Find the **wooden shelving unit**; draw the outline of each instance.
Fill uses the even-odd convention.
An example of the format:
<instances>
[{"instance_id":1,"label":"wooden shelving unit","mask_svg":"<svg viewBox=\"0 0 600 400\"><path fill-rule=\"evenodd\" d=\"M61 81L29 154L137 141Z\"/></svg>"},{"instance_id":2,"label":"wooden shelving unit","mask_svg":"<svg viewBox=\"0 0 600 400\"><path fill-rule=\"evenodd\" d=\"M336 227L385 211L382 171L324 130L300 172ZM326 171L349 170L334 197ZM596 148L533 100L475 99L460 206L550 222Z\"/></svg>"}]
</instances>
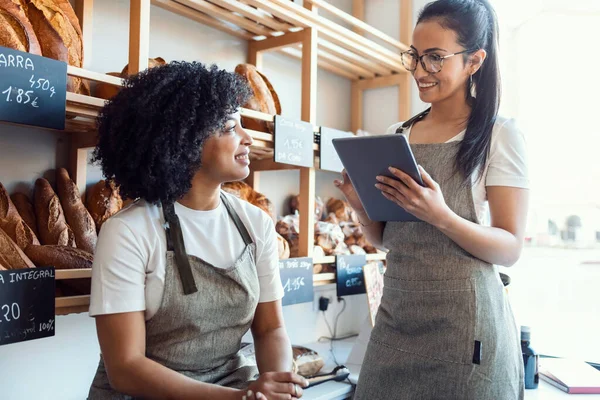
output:
<instances>
[{"instance_id":1,"label":"wooden shelving unit","mask_svg":"<svg viewBox=\"0 0 600 400\"><path fill-rule=\"evenodd\" d=\"M150 12L153 5L225 32L248 41L248 62L263 68L263 53L273 51L302 60L301 119L312 124L316 133L319 129L316 124L317 69L320 68L351 80L352 90L351 113L351 129L355 132L363 127L363 91L384 87L397 87L399 95L399 119L407 119L410 115L410 76L401 65L399 51L405 50L410 39L412 24L411 0L401 0L400 42L363 22L364 0L353 0L353 16L345 13L323 0L305 0L302 6L288 0L130 0L129 72L134 73L146 69L149 56ZM312 257L314 229L315 168L304 168L275 163L272 155L274 142L272 133L249 131L253 138L251 174L248 180L256 190L260 190L260 173L267 170L300 169L300 256ZM66 110L66 131L70 133L70 173L81 193L85 192L88 151L96 145L96 118L105 100L68 92ZM75 10L82 26L85 53L88 61L92 52L93 0L75 0ZM88 311L89 296L56 297L56 315ZM68 66L68 75L119 86L123 83L121 79L79 68ZM64 270L56 272L56 280L91 278L91 270ZM275 116L244 109L242 116L272 122ZM329 284L335 281L335 275L330 272L313 276L315 285ZM319 13L319 8L351 25L350 29L333 22ZM317 264L335 263L335 256L313 260ZM368 261L385 259L385 254L372 254L367 256ZM370 39L367 35L385 43L386 47ZM318 153L319 145L315 143L314 150Z\"/></svg>"}]
</instances>

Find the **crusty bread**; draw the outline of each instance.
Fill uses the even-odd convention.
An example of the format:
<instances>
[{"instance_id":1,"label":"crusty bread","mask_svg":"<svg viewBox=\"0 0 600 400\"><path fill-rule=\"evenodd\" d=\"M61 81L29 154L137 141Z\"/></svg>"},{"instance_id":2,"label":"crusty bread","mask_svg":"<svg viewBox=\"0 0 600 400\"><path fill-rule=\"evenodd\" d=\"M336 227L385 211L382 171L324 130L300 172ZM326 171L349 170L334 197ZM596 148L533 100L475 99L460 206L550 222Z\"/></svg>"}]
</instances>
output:
<instances>
[{"instance_id":1,"label":"crusty bread","mask_svg":"<svg viewBox=\"0 0 600 400\"><path fill-rule=\"evenodd\" d=\"M23 220L31 229L37 238L39 235L37 229L37 224L34 211L33 206L28 196L23 193L18 192L11 195L11 199L19 214Z\"/></svg>"},{"instance_id":2,"label":"crusty bread","mask_svg":"<svg viewBox=\"0 0 600 400\"><path fill-rule=\"evenodd\" d=\"M33 28L26 14L26 7L25 0L0 0L0 46L11 48L20 51L27 52L38 55L42 55L40 44Z\"/></svg>"},{"instance_id":3,"label":"crusty bread","mask_svg":"<svg viewBox=\"0 0 600 400\"><path fill-rule=\"evenodd\" d=\"M91 268L93 261L93 255L83 250L67 246L45 245L47 246L30 246L26 248L25 253L36 266L52 266L58 269L70 269Z\"/></svg>"},{"instance_id":4,"label":"crusty bread","mask_svg":"<svg viewBox=\"0 0 600 400\"><path fill-rule=\"evenodd\" d=\"M40 42L43 56L66 62L70 65L78 67L83 67L83 39L79 22L68 0L28 0L27 13L30 20ZM76 93L89 94L89 86L77 77L68 77L68 90Z\"/></svg>"},{"instance_id":5,"label":"crusty bread","mask_svg":"<svg viewBox=\"0 0 600 400\"><path fill-rule=\"evenodd\" d=\"M94 221L96 226L97 232L99 232L103 223L113 215L120 211L123 206L123 201L119 194L118 190L113 181L108 181L102 180L88 190L86 205L88 210Z\"/></svg>"},{"instance_id":6,"label":"crusty bread","mask_svg":"<svg viewBox=\"0 0 600 400\"><path fill-rule=\"evenodd\" d=\"M273 115L276 114L281 114L281 106L277 95L271 84L266 77L259 72L256 67L250 64L239 64L235 69L235 73L243 77L248 82L253 94L243 107L253 110ZM260 131L274 133L274 123L242 117L242 123L245 128Z\"/></svg>"},{"instance_id":7,"label":"crusty bread","mask_svg":"<svg viewBox=\"0 0 600 400\"><path fill-rule=\"evenodd\" d=\"M76 247L75 238L73 232L67 223L64 214L60 201L50 184L46 179L40 178L35 182L34 205L38 227L38 231L40 235L40 240L43 245L58 245Z\"/></svg>"},{"instance_id":8,"label":"crusty bread","mask_svg":"<svg viewBox=\"0 0 600 400\"><path fill-rule=\"evenodd\" d=\"M222 189L227 192L258 207L267 213L275 223L276 221L276 213L272 202L261 193L254 190L251 186L244 182L239 181L223 183Z\"/></svg>"},{"instance_id":9,"label":"crusty bread","mask_svg":"<svg viewBox=\"0 0 600 400\"><path fill-rule=\"evenodd\" d=\"M0 265L7 269L14 269L35 268L35 266L32 262L23 252L19 247L10 237L7 233L0 229Z\"/></svg>"},{"instance_id":10,"label":"crusty bread","mask_svg":"<svg viewBox=\"0 0 600 400\"><path fill-rule=\"evenodd\" d=\"M36 236L29 226L24 222L10 198L4 186L0 183L0 228L18 245L20 249L24 249L29 245L36 244L40 245Z\"/></svg>"},{"instance_id":11,"label":"crusty bread","mask_svg":"<svg viewBox=\"0 0 600 400\"><path fill-rule=\"evenodd\" d=\"M81 200L78 188L71 179L66 169L62 168L57 170L56 177L57 192L64 211L67 223L73 231L77 248L81 249L89 253L93 254L96 246L97 234L95 224L90 214Z\"/></svg>"},{"instance_id":12,"label":"crusty bread","mask_svg":"<svg viewBox=\"0 0 600 400\"><path fill-rule=\"evenodd\" d=\"M112 85L106 83L98 82L95 87L94 92L94 97L102 98L107 100L112 98L114 96L120 91L119 87ZM156 58L148 58L148 69L156 67L167 63L161 56ZM125 79L129 76L128 63L120 73L116 72L110 72L106 74L108 75Z\"/></svg>"},{"instance_id":13,"label":"crusty bread","mask_svg":"<svg viewBox=\"0 0 600 400\"><path fill-rule=\"evenodd\" d=\"M166 61L161 57L157 57L155 58L149 58L148 60L148 64L147 69L149 69L166 64ZM123 69L121 73L122 78L126 78L131 75L130 74L129 72L128 63ZM146 68L142 69L145 70Z\"/></svg>"}]
</instances>

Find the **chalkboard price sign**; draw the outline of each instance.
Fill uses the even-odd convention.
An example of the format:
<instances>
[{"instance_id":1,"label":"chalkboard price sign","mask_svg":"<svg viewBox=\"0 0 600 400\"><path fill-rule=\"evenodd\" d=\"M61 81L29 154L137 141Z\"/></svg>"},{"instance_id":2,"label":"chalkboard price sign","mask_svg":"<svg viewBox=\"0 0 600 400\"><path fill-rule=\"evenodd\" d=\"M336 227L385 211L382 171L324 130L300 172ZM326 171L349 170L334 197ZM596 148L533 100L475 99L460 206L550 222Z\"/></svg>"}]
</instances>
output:
<instances>
[{"instance_id":1,"label":"chalkboard price sign","mask_svg":"<svg viewBox=\"0 0 600 400\"><path fill-rule=\"evenodd\" d=\"M366 289L364 277L363 268L366 264L366 255L338 255L336 258L336 268L337 296L339 297L366 293Z\"/></svg>"},{"instance_id":2,"label":"chalkboard price sign","mask_svg":"<svg viewBox=\"0 0 600 400\"><path fill-rule=\"evenodd\" d=\"M320 150L320 169L336 172L342 172L343 166L341 161L333 145L332 140L339 138L345 138L354 136L352 133L323 127L320 130L321 135Z\"/></svg>"},{"instance_id":3,"label":"chalkboard price sign","mask_svg":"<svg viewBox=\"0 0 600 400\"><path fill-rule=\"evenodd\" d=\"M312 124L305 122L292 120L275 115L275 133L274 138L275 162L310 168L314 166L314 134Z\"/></svg>"},{"instance_id":4,"label":"chalkboard price sign","mask_svg":"<svg viewBox=\"0 0 600 400\"><path fill-rule=\"evenodd\" d=\"M55 272L54 267L38 268L0 271L0 346L13 343L54 336L55 332Z\"/></svg>"},{"instance_id":5,"label":"chalkboard price sign","mask_svg":"<svg viewBox=\"0 0 600 400\"><path fill-rule=\"evenodd\" d=\"M64 129L65 123L66 97L67 67L66 63L35 55L18 51L0 46L0 120L57 129Z\"/></svg>"},{"instance_id":6,"label":"chalkboard price sign","mask_svg":"<svg viewBox=\"0 0 600 400\"><path fill-rule=\"evenodd\" d=\"M293 258L279 261L280 276L284 290L284 297L282 301L283 306L301 303L312 302L314 297L313 286L313 262L312 258Z\"/></svg>"}]
</instances>

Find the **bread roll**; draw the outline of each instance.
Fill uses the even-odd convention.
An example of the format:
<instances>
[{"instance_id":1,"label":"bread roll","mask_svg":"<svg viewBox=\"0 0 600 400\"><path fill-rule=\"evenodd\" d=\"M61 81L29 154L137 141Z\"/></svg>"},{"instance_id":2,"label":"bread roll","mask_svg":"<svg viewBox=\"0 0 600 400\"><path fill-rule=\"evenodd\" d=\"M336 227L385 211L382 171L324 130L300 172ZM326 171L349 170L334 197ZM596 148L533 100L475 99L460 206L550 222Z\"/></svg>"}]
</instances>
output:
<instances>
[{"instance_id":1,"label":"bread roll","mask_svg":"<svg viewBox=\"0 0 600 400\"><path fill-rule=\"evenodd\" d=\"M0 46L11 48L18 51L27 52L38 55L42 55L40 45L34 30L26 14L26 7L25 0L0 0Z\"/></svg>"},{"instance_id":2,"label":"bread roll","mask_svg":"<svg viewBox=\"0 0 600 400\"><path fill-rule=\"evenodd\" d=\"M23 193L18 192L11 195L11 199L19 214L24 221L31 229L37 238L39 236L37 230L37 224L34 211L33 206L28 196Z\"/></svg>"},{"instance_id":3,"label":"bread roll","mask_svg":"<svg viewBox=\"0 0 600 400\"><path fill-rule=\"evenodd\" d=\"M119 194L118 190L113 181L109 181L101 180L88 191L87 200L87 208L91 216L95 223L97 232L99 232L103 223L113 215L120 211L123 206L123 201Z\"/></svg>"},{"instance_id":4,"label":"bread roll","mask_svg":"<svg viewBox=\"0 0 600 400\"><path fill-rule=\"evenodd\" d=\"M30 245L39 245L39 242L36 236L29 226L24 222L9 196L4 186L0 182L0 228L18 245L20 249L24 249Z\"/></svg>"},{"instance_id":5,"label":"bread roll","mask_svg":"<svg viewBox=\"0 0 600 400\"><path fill-rule=\"evenodd\" d=\"M292 346L294 365L294 372L304 377L310 377L315 375L324 367L324 360L319 354L312 350L301 346Z\"/></svg>"},{"instance_id":6,"label":"bread roll","mask_svg":"<svg viewBox=\"0 0 600 400\"><path fill-rule=\"evenodd\" d=\"M235 69L235 73L243 77L248 82L253 94L243 107L253 110L273 115L277 114L281 114L281 107L278 96L273 87L267 78L257 70L255 66L250 64L239 64ZM273 122L268 122L242 117L242 123L245 128L260 131L274 133L274 126Z\"/></svg>"},{"instance_id":7,"label":"bread roll","mask_svg":"<svg viewBox=\"0 0 600 400\"><path fill-rule=\"evenodd\" d=\"M29 246L25 251L26 254L36 266L52 266L58 269L69 269L92 268L93 258L92 254L77 248L66 246L44 245L46 246Z\"/></svg>"},{"instance_id":8,"label":"bread roll","mask_svg":"<svg viewBox=\"0 0 600 400\"><path fill-rule=\"evenodd\" d=\"M78 188L70 178L68 172L63 168L57 169L56 179L58 195L65 214L66 222L73 231L77 248L81 249L89 253L93 254L96 246L97 234L95 224L90 214L81 200Z\"/></svg>"},{"instance_id":9,"label":"bread roll","mask_svg":"<svg viewBox=\"0 0 600 400\"><path fill-rule=\"evenodd\" d=\"M34 205L38 227L38 231L40 235L40 240L43 245L58 245L76 247L75 238L72 230L67 224L61 204L59 199L49 183L46 179L40 178L35 182Z\"/></svg>"},{"instance_id":10,"label":"bread roll","mask_svg":"<svg viewBox=\"0 0 600 400\"><path fill-rule=\"evenodd\" d=\"M26 12L41 45L43 56L66 62L70 65L77 67L83 67L83 42L81 29L74 11L68 0L29 0ZM78 77L68 77L68 91L89 95L89 86Z\"/></svg>"},{"instance_id":11,"label":"bread roll","mask_svg":"<svg viewBox=\"0 0 600 400\"><path fill-rule=\"evenodd\" d=\"M7 269L14 269L35 268L35 266L32 262L23 252L15 242L11 239L7 233L0 229L0 265Z\"/></svg>"}]
</instances>

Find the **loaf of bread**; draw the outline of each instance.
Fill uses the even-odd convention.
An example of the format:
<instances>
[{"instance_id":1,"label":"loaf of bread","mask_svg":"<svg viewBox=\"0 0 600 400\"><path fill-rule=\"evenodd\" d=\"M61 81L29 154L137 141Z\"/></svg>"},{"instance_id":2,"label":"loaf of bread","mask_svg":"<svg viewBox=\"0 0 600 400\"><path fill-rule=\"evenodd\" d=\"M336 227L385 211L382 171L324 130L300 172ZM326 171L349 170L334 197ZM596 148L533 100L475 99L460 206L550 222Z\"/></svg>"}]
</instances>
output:
<instances>
[{"instance_id":1,"label":"loaf of bread","mask_svg":"<svg viewBox=\"0 0 600 400\"><path fill-rule=\"evenodd\" d=\"M31 229L37 238L39 236L37 230L37 224L34 211L33 206L29 198L25 193L18 192L11 195L11 199L19 214L24 221Z\"/></svg>"},{"instance_id":2,"label":"loaf of bread","mask_svg":"<svg viewBox=\"0 0 600 400\"><path fill-rule=\"evenodd\" d=\"M41 45L43 56L66 62L70 65L77 67L83 67L83 41L81 27L69 0L29 0L26 11L30 21ZM89 95L89 86L79 77L68 77L68 91Z\"/></svg>"},{"instance_id":3,"label":"loaf of bread","mask_svg":"<svg viewBox=\"0 0 600 400\"><path fill-rule=\"evenodd\" d=\"M294 365L294 372L304 377L311 377L317 374L324 366L324 360L319 354L312 350L301 346L292 346Z\"/></svg>"},{"instance_id":4,"label":"loaf of bread","mask_svg":"<svg viewBox=\"0 0 600 400\"><path fill-rule=\"evenodd\" d=\"M102 180L88 190L86 205L91 216L95 223L97 232L99 232L103 223L113 215L120 211L123 206L123 201L114 182Z\"/></svg>"},{"instance_id":5,"label":"loaf of bread","mask_svg":"<svg viewBox=\"0 0 600 400\"><path fill-rule=\"evenodd\" d=\"M14 269L35 268L35 266L32 262L23 252L19 247L10 237L7 233L0 229L0 265L7 269Z\"/></svg>"},{"instance_id":6,"label":"loaf of bread","mask_svg":"<svg viewBox=\"0 0 600 400\"><path fill-rule=\"evenodd\" d=\"M242 107L272 115L277 114L281 114L281 107L277 93L267 78L257 70L255 66L250 64L239 64L235 69L235 73L243 77L248 83L252 91L252 96ZM274 126L273 122L268 122L242 117L242 123L245 128L260 131L274 133Z\"/></svg>"},{"instance_id":7,"label":"loaf of bread","mask_svg":"<svg viewBox=\"0 0 600 400\"><path fill-rule=\"evenodd\" d=\"M227 192L258 207L267 213L271 217L274 222L276 222L276 213L272 202L263 194L254 190L251 186L241 181L236 181L222 184L222 189Z\"/></svg>"},{"instance_id":8,"label":"loaf of bread","mask_svg":"<svg viewBox=\"0 0 600 400\"><path fill-rule=\"evenodd\" d=\"M64 211L67 223L74 233L77 248L93 254L96 246L97 234L95 224L93 219L81 200L78 188L71 179L66 169L62 168L57 170L56 179L57 192Z\"/></svg>"},{"instance_id":9,"label":"loaf of bread","mask_svg":"<svg viewBox=\"0 0 600 400\"><path fill-rule=\"evenodd\" d=\"M352 209L348 203L342 200L332 198L326 203L327 214L334 213L339 222L349 222L358 223L358 218L355 211Z\"/></svg>"},{"instance_id":10,"label":"loaf of bread","mask_svg":"<svg viewBox=\"0 0 600 400\"><path fill-rule=\"evenodd\" d=\"M107 100L112 98L114 96L120 91L120 87L100 82L99 81L96 85L94 92L94 97L102 98ZM161 56L156 58L148 58L148 69L156 67L167 63ZM126 65L121 72L110 72L106 74L108 75L124 79L130 76L129 72L128 65Z\"/></svg>"},{"instance_id":11,"label":"loaf of bread","mask_svg":"<svg viewBox=\"0 0 600 400\"><path fill-rule=\"evenodd\" d=\"M46 179L40 178L35 182L34 205L38 227L38 231L40 235L40 240L43 245L56 245L76 247L75 238L73 232L67 223L64 214L60 201L50 184Z\"/></svg>"},{"instance_id":12,"label":"loaf of bread","mask_svg":"<svg viewBox=\"0 0 600 400\"><path fill-rule=\"evenodd\" d=\"M289 244L286 239L281 236L281 235L277 234L278 246L278 250L279 258L280 260L284 259L288 259L290 256L290 249Z\"/></svg>"},{"instance_id":13,"label":"loaf of bread","mask_svg":"<svg viewBox=\"0 0 600 400\"><path fill-rule=\"evenodd\" d=\"M26 248L25 253L36 266L53 266L57 269L69 269L92 268L93 256L89 253L80 249L68 246L45 245L43 246L30 246Z\"/></svg>"},{"instance_id":14,"label":"loaf of bread","mask_svg":"<svg viewBox=\"0 0 600 400\"><path fill-rule=\"evenodd\" d=\"M26 4L25 0L0 0L0 46L14 49L19 51L33 53L31 54L42 55L40 44L33 28L26 14Z\"/></svg>"},{"instance_id":15,"label":"loaf of bread","mask_svg":"<svg viewBox=\"0 0 600 400\"><path fill-rule=\"evenodd\" d=\"M36 236L29 226L24 222L3 185L0 182L0 228L18 245L20 249L24 249L28 246L31 245L40 244Z\"/></svg>"}]
</instances>

